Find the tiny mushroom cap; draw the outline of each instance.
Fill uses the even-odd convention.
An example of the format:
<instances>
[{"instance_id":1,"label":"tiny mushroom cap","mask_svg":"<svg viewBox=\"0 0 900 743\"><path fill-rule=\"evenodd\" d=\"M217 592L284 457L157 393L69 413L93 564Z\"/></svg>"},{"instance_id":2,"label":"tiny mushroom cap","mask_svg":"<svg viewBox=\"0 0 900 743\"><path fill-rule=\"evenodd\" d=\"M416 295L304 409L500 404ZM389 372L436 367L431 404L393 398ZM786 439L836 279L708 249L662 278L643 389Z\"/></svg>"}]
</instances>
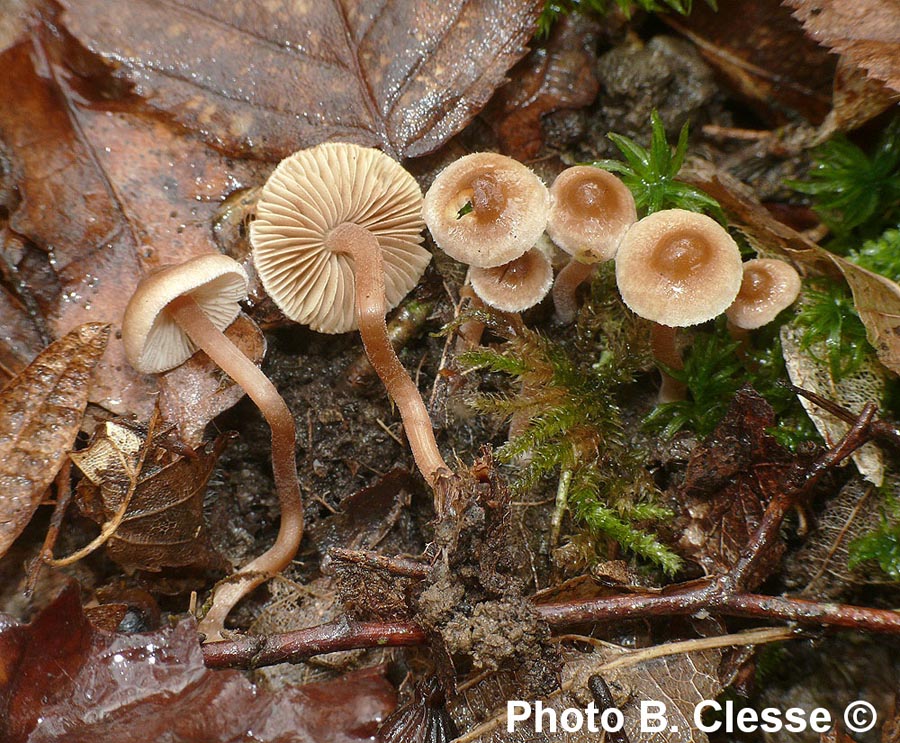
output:
<instances>
[{"instance_id":1,"label":"tiny mushroom cap","mask_svg":"<svg viewBox=\"0 0 900 743\"><path fill-rule=\"evenodd\" d=\"M182 264L164 267L142 280L127 306L122 323L126 356L133 367L144 374L159 373L180 365L196 352L197 348L170 314L164 311L174 299L189 294L218 329L223 330L231 324L240 312L239 302L247 297L248 278L242 267L231 258L217 253L197 257Z\"/></svg>"},{"instance_id":2,"label":"tiny mushroom cap","mask_svg":"<svg viewBox=\"0 0 900 743\"><path fill-rule=\"evenodd\" d=\"M549 212L549 192L539 177L525 166L511 158L496 153L483 152L470 154L455 161L438 174L425 196L423 214L427 225L436 244L454 259L475 267L486 268L501 266L517 258L534 246L545 230Z\"/></svg>"},{"instance_id":3,"label":"tiny mushroom cap","mask_svg":"<svg viewBox=\"0 0 900 743\"><path fill-rule=\"evenodd\" d=\"M708 216L680 209L671 209L656 212L640 220L628 231L616 254L616 277L619 290L626 305L639 316L670 327L685 327L705 322L724 312L733 302L741 286L743 272L739 248L724 228Z\"/></svg>"},{"instance_id":4,"label":"tiny mushroom cap","mask_svg":"<svg viewBox=\"0 0 900 743\"><path fill-rule=\"evenodd\" d=\"M632 193L622 181L611 173L593 166L573 166L562 171L550 188L551 204L547 232L554 243L581 262L598 263L612 259L623 237L637 218L636 206Z\"/></svg>"},{"instance_id":5,"label":"tiny mushroom cap","mask_svg":"<svg viewBox=\"0 0 900 743\"><path fill-rule=\"evenodd\" d=\"M553 269L549 260L541 250L533 248L523 255L504 265L491 268L471 268L469 274L472 287L479 298L487 304L504 312L518 312L523 311L537 304L548 294L553 282Z\"/></svg>"},{"instance_id":6,"label":"tiny mushroom cap","mask_svg":"<svg viewBox=\"0 0 900 743\"><path fill-rule=\"evenodd\" d=\"M400 164L379 150L346 143L326 143L294 153L280 163L262 188L250 234L256 268L267 293L290 319L324 333L343 333L357 328L354 303L356 282L350 255L329 249L328 237L335 228L348 222L366 229L374 235L382 252L386 306L393 309L418 282L432 256L421 245L424 225L421 215L422 193L414 178Z\"/></svg>"},{"instance_id":7,"label":"tiny mushroom cap","mask_svg":"<svg viewBox=\"0 0 900 743\"><path fill-rule=\"evenodd\" d=\"M772 321L782 311L795 301L801 289L801 279L796 270L785 261L774 259L754 259L743 263L743 279L740 290L734 302L725 313L729 322L737 328L748 330L756 329Z\"/></svg>"}]
</instances>

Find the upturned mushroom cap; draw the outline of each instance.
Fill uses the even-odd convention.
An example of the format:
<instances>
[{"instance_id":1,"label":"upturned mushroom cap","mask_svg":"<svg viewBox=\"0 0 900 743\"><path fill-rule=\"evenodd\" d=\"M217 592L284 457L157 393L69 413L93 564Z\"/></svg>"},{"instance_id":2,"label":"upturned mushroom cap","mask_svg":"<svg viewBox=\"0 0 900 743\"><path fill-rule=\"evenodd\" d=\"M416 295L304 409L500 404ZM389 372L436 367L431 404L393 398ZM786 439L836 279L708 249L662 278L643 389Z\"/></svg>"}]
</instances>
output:
<instances>
[{"instance_id":1,"label":"upturned mushroom cap","mask_svg":"<svg viewBox=\"0 0 900 743\"><path fill-rule=\"evenodd\" d=\"M705 215L678 209L670 209L654 213L638 221L628 232L619 247L616 256L616 279L623 300L630 309L640 316L670 327L685 327L705 322L724 312L733 302L739 291L743 274L740 252L736 243L718 223Z\"/></svg>"},{"instance_id":2,"label":"upturned mushroom cap","mask_svg":"<svg viewBox=\"0 0 900 743\"><path fill-rule=\"evenodd\" d=\"M346 143L327 143L294 153L279 164L260 192L255 219L250 226L250 236L256 268L268 294L288 318L324 333L343 333L357 328L355 312L355 281L351 257L331 251L326 244L330 231L344 223L354 223L370 231L377 239L382 252L386 303L389 309L395 307L420 279L432 255L421 246L424 223L421 216L422 193L415 179L398 163L380 151Z\"/></svg>"},{"instance_id":3,"label":"upturned mushroom cap","mask_svg":"<svg viewBox=\"0 0 900 743\"><path fill-rule=\"evenodd\" d=\"M122 324L123 341L127 358L134 368L143 373L159 373L178 366L195 353L197 349L177 323L165 311L167 305L179 296L190 295L219 330L227 328L240 312L239 302L247 298L248 278L242 267L231 258L216 253L197 257L182 264L164 267L143 279L127 305Z\"/></svg>"},{"instance_id":4,"label":"upturned mushroom cap","mask_svg":"<svg viewBox=\"0 0 900 743\"><path fill-rule=\"evenodd\" d=\"M743 280L736 299L726 312L727 319L736 327L747 330L756 329L772 321L782 311L795 301L801 288L801 279L796 270L785 261L774 259L754 259L743 263Z\"/></svg>"},{"instance_id":5,"label":"upturned mushroom cap","mask_svg":"<svg viewBox=\"0 0 900 743\"><path fill-rule=\"evenodd\" d=\"M435 179L425 196L423 212L426 223L436 244L454 259L475 267L492 268L508 263L532 248L545 230L549 211L549 192L539 177L522 164L508 157L494 153L482 152L464 156L446 167ZM472 209L466 213L460 213L468 207Z\"/></svg>"},{"instance_id":6,"label":"upturned mushroom cap","mask_svg":"<svg viewBox=\"0 0 900 743\"><path fill-rule=\"evenodd\" d=\"M613 258L620 243L629 228L637 219L636 205L633 196L627 186L613 174L593 166L573 166L561 172L550 188L551 204L547 232L554 243L581 262L588 263L599 263Z\"/></svg>"},{"instance_id":7,"label":"upturned mushroom cap","mask_svg":"<svg viewBox=\"0 0 900 743\"><path fill-rule=\"evenodd\" d=\"M553 272L551 263L541 250L533 248L523 255L504 265L491 268L471 268L469 275L472 287L479 298L487 304L504 312L518 312L523 311L537 304L548 294L553 282Z\"/></svg>"}]
</instances>

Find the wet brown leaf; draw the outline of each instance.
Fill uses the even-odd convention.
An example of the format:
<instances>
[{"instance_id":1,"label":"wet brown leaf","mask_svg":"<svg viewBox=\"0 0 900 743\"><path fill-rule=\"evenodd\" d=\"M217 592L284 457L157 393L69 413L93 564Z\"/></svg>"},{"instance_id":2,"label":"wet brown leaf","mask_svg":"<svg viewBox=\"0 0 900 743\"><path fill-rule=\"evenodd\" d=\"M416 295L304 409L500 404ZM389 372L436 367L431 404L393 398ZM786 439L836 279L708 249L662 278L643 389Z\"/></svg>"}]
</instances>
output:
<instances>
[{"instance_id":1,"label":"wet brown leaf","mask_svg":"<svg viewBox=\"0 0 900 743\"><path fill-rule=\"evenodd\" d=\"M143 0L123 4L115 0L63 0L62 24L76 40L106 61L112 74L131 85L151 109L167 114L226 151L277 160L298 149L328 140L343 140L382 148L394 156L413 157L431 152L464 127L504 80L507 70L524 54L543 3L536 0L450 0L440 3L394 0L365 4L338 2L253 3L246 0L174 0L165 3Z\"/></svg>"},{"instance_id":2,"label":"wet brown leaf","mask_svg":"<svg viewBox=\"0 0 900 743\"><path fill-rule=\"evenodd\" d=\"M691 518L683 530L680 546L710 574L721 573L734 565L757 527L771 497L788 485L793 463L792 456L765 430L774 425L774 413L770 405L750 387L738 391L725 417L710 437L694 449L678 496ZM769 546L748 590L760 584L776 565L785 547L779 542Z\"/></svg>"},{"instance_id":3,"label":"wet brown leaf","mask_svg":"<svg viewBox=\"0 0 900 743\"><path fill-rule=\"evenodd\" d=\"M9 743L75 743L88 740L98 743L136 743L150 740L173 743L236 743L250 739L264 743L360 743L371 739L379 723L395 704L394 690L377 669L347 675L341 680L269 692L256 688L238 671L210 671L204 667L199 638L191 619L150 634L107 633L92 626L82 612L77 590L68 590L29 625L0 624L0 737Z\"/></svg>"},{"instance_id":4,"label":"wet brown leaf","mask_svg":"<svg viewBox=\"0 0 900 743\"><path fill-rule=\"evenodd\" d=\"M0 557L4 554L29 521L74 443L88 399L92 374L105 350L111 326L99 323L90 323L77 328L47 348L0 392Z\"/></svg>"},{"instance_id":5,"label":"wet brown leaf","mask_svg":"<svg viewBox=\"0 0 900 743\"><path fill-rule=\"evenodd\" d=\"M224 437L186 457L175 453L154 440L145 453L146 433L126 422L110 421L102 426L86 449L72 454L72 459L86 477L79 484L76 497L81 510L102 525L112 521L130 496L119 526L105 544L108 555L129 572L137 570L158 571L164 568L223 567L223 562L209 546L202 516L204 491L216 462L225 444Z\"/></svg>"},{"instance_id":6,"label":"wet brown leaf","mask_svg":"<svg viewBox=\"0 0 900 743\"><path fill-rule=\"evenodd\" d=\"M865 73L851 63L844 57L839 57L835 75L832 104L833 108L824 125L822 135L828 136L835 131L849 131L855 129L876 116L900 100L900 93L894 92L877 80L866 77Z\"/></svg>"},{"instance_id":7,"label":"wet brown leaf","mask_svg":"<svg viewBox=\"0 0 900 743\"><path fill-rule=\"evenodd\" d=\"M121 112L111 112L80 105L58 67L47 58L39 42L23 42L0 55L0 100L16 101L16 106L0 106L0 136L15 164L14 176L21 202L10 218L11 231L27 239L14 265L17 280L27 290L52 335L59 336L85 321L111 322L115 328L108 353L101 362L91 400L118 414L133 413L146 420L153 406L154 379L136 374L125 359L117 328L127 302L144 271L215 250L209 224L218 202L259 166L231 163L199 142L158 122Z\"/></svg>"},{"instance_id":8,"label":"wet brown leaf","mask_svg":"<svg viewBox=\"0 0 900 743\"><path fill-rule=\"evenodd\" d=\"M801 20L807 33L819 43L849 58L853 63L867 71L870 76L882 81L895 91L900 92L900 6L893 0L856 0L849 2L842 0L784 0L784 4L794 9L793 15Z\"/></svg>"},{"instance_id":9,"label":"wet brown leaf","mask_svg":"<svg viewBox=\"0 0 900 743\"><path fill-rule=\"evenodd\" d=\"M764 118L774 123L785 123L787 118L781 108L786 107L798 112L807 119L818 124L824 119L830 108L832 81L835 59L805 36L802 28L778 0L726 0L718 3L718 11L703 3L697 3L687 18L672 13L660 17L696 44L705 58L727 81L735 92L750 103Z\"/></svg>"},{"instance_id":10,"label":"wet brown leaf","mask_svg":"<svg viewBox=\"0 0 900 743\"><path fill-rule=\"evenodd\" d=\"M159 401L160 409L166 419L175 423L182 439L189 447L198 447L203 440L206 427L218 415L234 406L246 393L202 351L198 351L187 362L160 376L158 380L160 392ZM243 313L225 331L225 335L249 358L256 364L261 363L266 351L265 338L256 324Z\"/></svg>"},{"instance_id":11,"label":"wet brown leaf","mask_svg":"<svg viewBox=\"0 0 900 743\"><path fill-rule=\"evenodd\" d=\"M514 158L525 161L535 157L543 144L542 117L555 111L577 109L590 105L598 95L599 83L594 70L597 62L596 45L596 28L586 19L576 15L563 16L556 25L548 41L533 51L511 72L510 81L500 89L485 114L495 129L503 151Z\"/></svg>"}]
</instances>

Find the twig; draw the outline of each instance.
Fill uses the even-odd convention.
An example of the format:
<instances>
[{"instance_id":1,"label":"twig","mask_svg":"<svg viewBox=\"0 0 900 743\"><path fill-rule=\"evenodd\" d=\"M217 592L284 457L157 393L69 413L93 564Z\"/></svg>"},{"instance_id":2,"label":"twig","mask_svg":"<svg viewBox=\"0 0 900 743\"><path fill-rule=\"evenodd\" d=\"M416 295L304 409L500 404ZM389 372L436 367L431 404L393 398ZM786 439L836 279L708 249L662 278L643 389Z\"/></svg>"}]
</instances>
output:
<instances>
[{"instance_id":1,"label":"twig","mask_svg":"<svg viewBox=\"0 0 900 743\"><path fill-rule=\"evenodd\" d=\"M57 495L54 509L42 547L38 555L30 563L24 592L26 597L30 597L34 590L42 565L49 559L53 559L53 549L59 534L61 525L67 509L73 495L73 491L71 487L71 460L67 458L56 477L56 491Z\"/></svg>"},{"instance_id":2,"label":"twig","mask_svg":"<svg viewBox=\"0 0 900 743\"><path fill-rule=\"evenodd\" d=\"M383 570L397 576L422 579L428 575L430 567L420 561L401 557L388 557L372 551L364 550L355 550L335 547L328 550L328 555L332 560L357 564L372 569Z\"/></svg>"}]
</instances>

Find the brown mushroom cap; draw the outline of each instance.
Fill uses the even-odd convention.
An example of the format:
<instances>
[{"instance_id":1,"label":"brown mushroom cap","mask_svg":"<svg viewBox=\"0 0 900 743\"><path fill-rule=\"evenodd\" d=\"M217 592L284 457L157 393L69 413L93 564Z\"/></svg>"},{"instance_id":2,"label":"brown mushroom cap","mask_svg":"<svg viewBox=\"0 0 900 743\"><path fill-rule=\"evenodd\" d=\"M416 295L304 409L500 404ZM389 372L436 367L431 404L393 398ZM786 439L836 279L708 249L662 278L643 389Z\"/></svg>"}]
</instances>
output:
<instances>
[{"instance_id":1,"label":"brown mushroom cap","mask_svg":"<svg viewBox=\"0 0 900 743\"><path fill-rule=\"evenodd\" d=\"M469 277L473 288L478 297L487 304L502 311L511 312L520 312L537 304L548 294L553 282L553 272L551 263L541 250L533 248L523 255L504 265L491 268L471 267Z\"/></svg>"},{"instance_id":2,"label":"brown mushroom cap","mask_svg":"<svg viewBox=\"0 0 900 743\"><path fill-rule=\"evenodd\" d=\"M743 263L743 278L740 290L734 302L726 312L727 319L736 327L747 330L756 329L772 321L783 310L793 303L799 294L802 280L796 270L787 262L775 259L754 259Z\"/></svg>"},{"instance_id":3,"label":"brown mushroom cap","mask_svg":"<svg viewBox=\"0 0 900 743\"><path fill-rule=\"evenodd\" d=\"M177 323L165 311L166 306L177 297L189 294L219 330L223 330L230 325L240 312L239 302L247 298L248 278L242 267L231 258L216 253L193 258L183 264L164 267L142 280L126 307L122 324L123 341L127 358L134 368L143 373L159 373L178 366L196 352L196 347Z\"/></svg>"},{"instance_id":4,"label":"brown mushroom cap","mask_svg":"<svg viewBox=\"0 0 900 743\"><path fill-rule=\"evenodd\" d=\"M482 152L465 156L446 167L435 179L425 196L423 212L426 223L436 244L454 259L475 267L488 268L500 266L517 258L533 247L545 230L549 211L549 192L539 177L524 165L508 157L494 153ZM472 206L468 213L460 214L467 206Z\"/></svg>"},{"instance_id":5,"label":"brown mushroom cap","mask_svg":"<svg viewBox=\"0 0 900 743\"><path fill-rule=\"evenodd\" d=\"M588 263L599 263L613 258L620 243L629 228L637 219L635 202L630 190L621 180L611 173L593 166L573 166L562 171L550 188L551 204L547 232L554 243L581 262Z\"/></svg>"},{"instance_id":6,"label":"brown mushroom cap","mask_svg":"<svg viewBox=\"0 0 900 743\"><path fill-rule=\"evenodd\" d=\"M679 209L670 209L654 213L638 221L628 232L619 247L616 256L616 279L623 300L630 309L640 316L671 327L685 327L708 321L726 310L738 295L743 273L739 248L727 232L714 220L704 215Z\"/></svg>"},{"instance_id":7,"label":"brown mushroom cap","mask_svg":"<svg viewBox=\"0 0 900 743\"><path fill-rule=\"evenodd\" d=\"M432 255L422 247L421 190L413 177L398 163L380 151L346 143L325 143L290 155L278 165L260 192L255 219L249 226L255 264L266 291L288 318L324 333L341 333L356 329L354 272L351 257L331 251L325 244L331 231L343 223L353 223L370 231L377 239L382 252L386 305L393 309L419 281Z\"/></svg>"}]
</instances>

